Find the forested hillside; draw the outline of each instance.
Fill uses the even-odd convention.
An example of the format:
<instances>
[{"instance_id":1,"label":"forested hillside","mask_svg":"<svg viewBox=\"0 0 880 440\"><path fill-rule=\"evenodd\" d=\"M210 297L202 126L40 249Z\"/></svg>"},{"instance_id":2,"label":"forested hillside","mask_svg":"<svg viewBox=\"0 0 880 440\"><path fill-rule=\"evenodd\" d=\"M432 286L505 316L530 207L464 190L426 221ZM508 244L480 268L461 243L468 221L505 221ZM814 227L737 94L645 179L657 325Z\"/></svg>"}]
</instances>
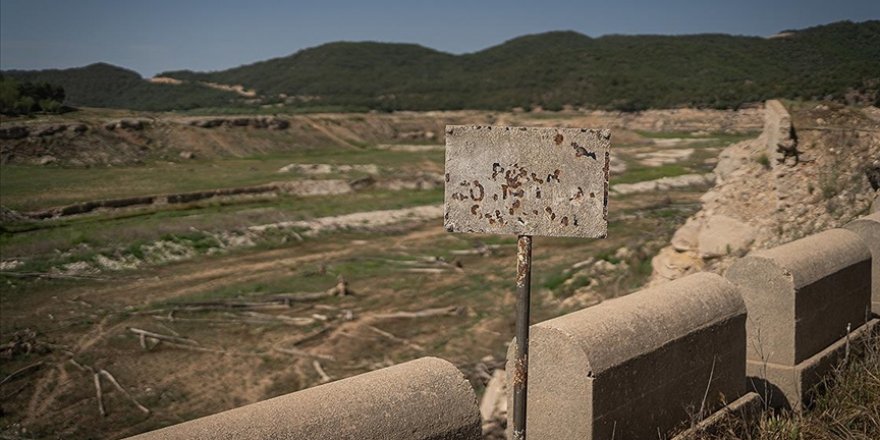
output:
<instances>
[{"instance_id":1,"label":"forested hillside","mask_svg":"<svg viewBox=\"0 0 880 440\"><path fill-rule=\"evenodd\" d=\"M511 109L516 107L558 109L566 105L623 110L685 106L733 108L770 98L821 99L878 103L880 96L880 20L858 23L842 22L796 31L787 31L771 38L710 34L679 36L615 35L593 38L574 32L554 32L520 37L475 53L454 55L411 44L337 42L307 49L288 56L215 72L171 71L157 76L183 81L178 85L148 83L135 73L104 64L59 71L7 72L13 76L59 84L67 90L70 104L143 109L187 109L201 107L248 107L271 105L272 111L312 109L351 110ZM257 99L246 101L236 94L207 87L203 83L238 85L257 91Z\"/></svg>"}]
</instances>

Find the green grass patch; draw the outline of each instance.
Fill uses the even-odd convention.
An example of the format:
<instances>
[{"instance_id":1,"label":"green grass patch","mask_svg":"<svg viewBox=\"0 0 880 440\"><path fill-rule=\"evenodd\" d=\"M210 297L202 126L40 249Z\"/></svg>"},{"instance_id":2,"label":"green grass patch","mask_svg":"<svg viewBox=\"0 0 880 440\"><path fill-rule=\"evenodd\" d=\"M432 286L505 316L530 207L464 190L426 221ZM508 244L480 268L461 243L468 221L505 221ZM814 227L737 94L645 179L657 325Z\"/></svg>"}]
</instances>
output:
<instances>
[{"instance_id":1,"label":"green grass patch","mask_svg":"<svg viewBox=\"0 0 880 440\"><path fill-rule=\"evenodd\" d=\"M375 164L394 175L418 169L418 164L425 162L443 164L444 151L407 152L362 148L328 147L307 149L294 152L260 155L242 158L226 158L185 162L158 161L138 166L112 167L51 167L27 165L3 165L0 169L0 195L6 207L26 211L86 201L147 195L200 191L218 188L250 186L300 178L294 174L277 172L281 167L292 163ZM341 176L325 175L308 178L332 178Z\"/></svg>"},{"instance_id":2,"label":"green grass patch","mask_svg":"<svg viewBox=\"0 0 880 440\"><path fill-rule=\"evenodd\" d=\"M96 251L106 252L131 251L130 256L144 257L140 248L143 244L162 239L186 243L200 254L219 245L207 231L221 231L241 229L248 226L287 220L297 220L375 210L387 210L442 203L443 190L437 190L367 191L330 197L315 197L307 198L287 197L244 203L225 204L217 203L168 211L142 212L136 215L131 213L117 217L112 214L68 218L33 224L34 229L16 232L8 231L0 232L0 246L3 250L3 258L24 257L42 267L59 263L58 251L65 251L84 244L89 252Z\"/></svg>"},{"instance_id":3,"label":"green grass patch","mask_svg":"<svg viewBox=\"0 0 880 440\"><path fill-rule=\"evenodd\" d=\"M705 139L708 141L729 142L733 142L758 136L758 132L744 132L736 133L720 132L702 133L682 131L657 131L633 130L638 134L643 137L654 139Z\"/></svg>"},{"instance_id":4,"label":"green grass patch","mask_svg":"<svg viewBox=\"0 0 880 440\"><path fill-rule=\"evenodd\" d=\"M693 171L684 166L677 164L669 164L655 167L647 167L641 166L628 169L620 175L612 177L611 181L612 185L617 184L633 183L658 179L664 177L672 177L692 173Z\"/></svg>"}]
</instances>

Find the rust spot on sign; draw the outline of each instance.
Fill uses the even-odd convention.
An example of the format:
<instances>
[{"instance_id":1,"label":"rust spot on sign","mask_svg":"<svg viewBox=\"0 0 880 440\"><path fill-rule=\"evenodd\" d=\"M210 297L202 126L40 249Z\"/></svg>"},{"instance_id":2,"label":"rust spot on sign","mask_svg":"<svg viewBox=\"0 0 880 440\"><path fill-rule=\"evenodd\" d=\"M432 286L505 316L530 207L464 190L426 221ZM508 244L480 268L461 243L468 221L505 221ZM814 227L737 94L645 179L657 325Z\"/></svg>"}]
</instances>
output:
<instances>
[{"instance_id":1,"label":"rust spot on sign","mask_svg":"<svg viewBox=\"0 0 880 440\"><path fill-rule=\"evenodd\" d=\"M478 190L479 188L479 195L477 196L474 195L474 188L470 189L470 196L472 200L477 201L482 201L484 197L485 193L484 188L477 180L473 180L473 184Z\"/></svg>"},{"instance_id":2,"label":"rust spot on sign","mask_svg":"<svg viewBox=\"0 0 880 440\"><path fill-rule=\"evenodd\" d=\"M580 146L576 142L572 142L571 145L573 149L574 149L576 153L576 157L585 157L583 156L589 157L597 161L596 153L588 150Z\"/></svg>"},{"instance_id":3,"label":"rust spot on sign","mask_svg":"<svg viewBox=\"0 0 880 440\"><path fill-rule=\"evenodd\" d=\"M564 138L562 134L557 133L555 137L554 136L554 141L556 145L560 145L564 140Z\"/></svg>"}]
</instances>

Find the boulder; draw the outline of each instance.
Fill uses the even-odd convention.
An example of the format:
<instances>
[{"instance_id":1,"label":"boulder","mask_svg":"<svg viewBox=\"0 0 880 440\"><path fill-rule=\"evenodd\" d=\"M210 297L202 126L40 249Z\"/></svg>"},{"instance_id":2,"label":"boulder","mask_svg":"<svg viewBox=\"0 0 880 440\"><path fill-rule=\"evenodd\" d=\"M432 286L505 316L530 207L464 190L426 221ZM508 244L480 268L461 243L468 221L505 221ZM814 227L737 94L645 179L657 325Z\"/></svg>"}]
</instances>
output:
<instances>
[{"instance_id":1,"label":"boulder","mask_svg":"<svg viewBox=\"0 0 880 440\"><path fill-rule=\"evenodd\" d=\"M724 215L714 215L708 218L698 235L698 252L701 258L713 258L728 255L741 255L745 254L756 237L757 229L743 222Z\"/></svg>"},{"instance_id":2,"label":"boulder","mask_svg":"<svg viewBox=\"0 0 880 440\"><path fill-rule=\"evenodd\" d=\"M73 132L77 134L81 134L87 131L88 131L88 126L84 124L80 123L75 123L77 124L72 124L67 127L68 130Z\"/></svg>"},{"instance_id":3,"label":"boulder","mask_svg":"<svg viewBox=\"0 0 880 440\"><path fill-rule=\"evenodd\" d=\"M67 130L67 125L61 124L53 124L49 125L41 126L34 130L33 134L37 136L50 136L63 131Z\"/></svg>"},{"instance_id":4,"label":"boulder","mask_svg":"<svg viewBox=\"0 0 880 440\"><path fill-rule=\"evenodd\" d=\"M672 247L665 247L653 258L651 262L654 275L652 278L659 282L677 279L689 274L699 272L704 268L704 261L693 251L677 252Z\"/></svg>"},{"instance_id":5,"label":"boulder","mask_svg":"<svg viewBox=\"0 0 880 440\"><path fill-rule=\"evenodd\" d=\"M676 251L692 251L698 249L698 235L703 222L693 219L688 219L685 224L676 231L671 240L671 244Z\"/></svg>"}]
</instances>

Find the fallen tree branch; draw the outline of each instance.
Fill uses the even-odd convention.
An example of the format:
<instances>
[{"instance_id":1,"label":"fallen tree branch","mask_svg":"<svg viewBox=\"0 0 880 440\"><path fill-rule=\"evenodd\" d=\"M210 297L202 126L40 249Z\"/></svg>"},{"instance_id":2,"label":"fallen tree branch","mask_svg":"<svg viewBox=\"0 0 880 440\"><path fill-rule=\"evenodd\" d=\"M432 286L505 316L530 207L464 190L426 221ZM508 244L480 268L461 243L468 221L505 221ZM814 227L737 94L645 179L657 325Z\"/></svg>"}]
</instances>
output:
<instances>
[{"instance_id":1,"label":"fallen tree branch","mask_svg":"<svg viewBox=\"0 0 880 440\"><path fill-rule=\"evenodd\" d=\"M182 337L166 335L156 333L132 327L127 327L128 330L136 334L155 339L168 342L173 342L181 344L200 345L197 341L190 339Z\"/></svg>"},{"instance_id":2,"label":"fallen tree branch","mask_svg":"<svg viewBox=\"0 0 880 440\"><path fill-rule=\"evenodd\" d=\"M322 360L329 361L335 361L335 358L331 356L310 353L303 350L298 349L294 348L287 348L273 347L273 350L280 353L296 356Z\"/></svg>"},{"instance_id":3,"label":"fallen tree branch","mask_svg":"<svg viewBox=\"0 0 880 440\"><path fill-rule=\"evenodd\" d=\"M141 404L124 388L120 385L113 375L106 370L102 369L98 372L105 377L127 398L142 412L146 414L150 414L150 410Z\"/></svg>"},{"instance_id":4,"label":"fallen tree branch","mask_svg":"<svg viewBox=\"0 0 880 440\"><path fill-rule=\"evenodd\" d=\"M103 398L102 388L101 386L100 377L98 373L93 373L93 382L96 390L96 394L99 413L103 418L107 415L104 407Z\"/></svg>"},{"instance_id":5,"label":"fallen tree branch","mask_svg":"<svg viewBox=\"0 0 880 440\"><path fill-rule=\"evenodd\" d=\"M1 386L13 380L17 377L25 374L30 372L31 370L35 370L39 368L44 364L42 360L33 364L24 367L17 370L13 372L7 376L0 382L0 386Z\"/></svg>"},{"instance_id":6,"label":"fallen tree branch","mask_svg":"<svg viewBox=\"0 0 880 440\"><path fill-rule=\"evenodd\" d=\"M228 318L224 319L220 318L174 318L174 321L187 322L198 322L222 324L253 324L257 325L272 324L284 324L298 326L307 326L314 323L315 319L311 318L297 317L292 317L280 315L273 315L254 312L244 312L243 315L252 316L258 319L253 319L239 318L240 315L232 315ZM167 317L163 316L153 316L153 318L159 321L169 321Z\"/></svg>"},{"instance_id":7,"label":"fallen tree branch","mask_svg":"<svg viewBox=\"0 0 880 440\"><path fill-rule=\"evenodd\" d=\"M294 347L312 340L330 331L333 327L328 325L318 330L303 336L292 343Z\"/></svg>"},{"instance_id":8,"label":"fallen tree branch","mask_svg":"<svg viewBox=\"0 0 880 440\"><path fill-rule=\"evenodd\" d=\"M163 341L164 344L183 349L194 351L218 354L222 355L241 356L247 356L260 357L265 355L267 353L253 352L245 352L231 351L220 349L182 344L168 341Z\"/></svg>"},{"instance_id":9,"label":"fallen tree branch","mask_svg":"<svg viewBox=\"0 0 880 440\"><path fill-rule=\"evenodd\" d=\"M332 379L331 377L327 375L321 366L320 362L318 360L314 360L312 364L317 373L319 374L320 378L320 383L325 383L331 381Z\"/></svg>"},{"instance_id":10,"label":"fallen tree branch","mask_svg":"<svg viewBox=\"0 0 880 440\"><path fill-rule=\"evenodd\" d=\"M261 302L227 302L223 301L201 302L175 304L171 309L159 309L142 313L144 314L173 313L183 311L195 312L204 311L250 309L285 309L290 307L282 302L284 300L272 300ZM169 322L177 319L172 316Z\"/></svg>"},{"instance_id":11,"label":"fallen tree branch","mask_svg":"<svg viewBox=\"0 0 880 440\"><path fill-rule=\"evenodd\" d=\"M436 268L409 268L402 271L413 273L428 273L435 274L446 273L447 271L446 269Z\"/></svg>"},{"instance_id":12,"label":"fallen tree branch","mask_svg":"<svg viewBox=\"0 0 880 440\"><path fill-rule=\"evenodd\" d=\"M307 326L313 324L316 320L312 318L297 317L293 317L281 315L274 315L256 312L243 312L244 315L260 318L271 321L281 321L290 324L298 326Z\"/></svg>"},{"instance_id":13,"label":"fallen tree branch","mask_svg":"<svg viewBox=\"0 0 880 440\"><path fill-rule=\"evenodd\" d=\"M383 314L377 314L372 316L373 319L381 320L386 319L410 319L430 317L441 316L453 316L461 314L462 308L455 306L450 306L448 307L427 309L414 312L399 312Z\"/></svg>"},{"instance_id":14,"label":"fallen tree branch","mask_svg":"<svg viewBox=\"0 0 880 440\"><path fill-rule=\"evenodd\" d=\"M391 333L380 329L370 325L365 325L366 328L386 338L395 342L401 343L419 351L424 351L424 348L417 344L411 342L405 339L398 337Z\"/></svg>"},{"instance_id":15,"label":"fallen tree branch","mask_svg":"<svg viewBox=\"0 0 880 440\"><path fill-rule=\"evenodd\" d=\"M68 361L81 371L90 371L93 370L89 367L84 366L75 360L75 359L72 358L68 360ZM71 355L73 355L72 352Z\"/></svg>"}]
</instances>

